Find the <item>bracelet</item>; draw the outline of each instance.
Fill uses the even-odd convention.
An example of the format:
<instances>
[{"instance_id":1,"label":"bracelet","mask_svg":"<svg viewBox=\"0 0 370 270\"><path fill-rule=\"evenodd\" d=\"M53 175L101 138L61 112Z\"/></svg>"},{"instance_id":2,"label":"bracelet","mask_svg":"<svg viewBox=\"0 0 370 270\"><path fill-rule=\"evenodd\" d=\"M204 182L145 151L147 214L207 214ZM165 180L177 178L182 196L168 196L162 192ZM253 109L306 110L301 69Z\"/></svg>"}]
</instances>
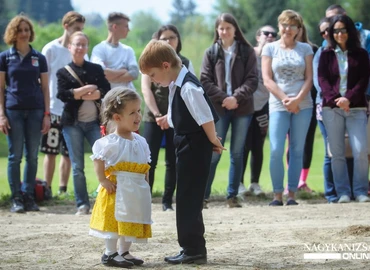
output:
<instances>
[{"instance_id":1,"label":"bracelet","mask_svg":"<svg viewBox=\"0 0 370 270\"><path fill-rule=\"evenodd\" d=\"M156 113L158 114L154 114L154 116L155 118L162 117L162 114L160 113Z\"/></svg>"},{"instance_id":2,"label":"bracelet","mask_svg":"<svg viewBox=\"0 0 370 270\"><path fill-rule=\"evenodd\" d=\"M50 116L50 112L46 111L44 113L45 116Z\"/></svg>"}]
</instances>

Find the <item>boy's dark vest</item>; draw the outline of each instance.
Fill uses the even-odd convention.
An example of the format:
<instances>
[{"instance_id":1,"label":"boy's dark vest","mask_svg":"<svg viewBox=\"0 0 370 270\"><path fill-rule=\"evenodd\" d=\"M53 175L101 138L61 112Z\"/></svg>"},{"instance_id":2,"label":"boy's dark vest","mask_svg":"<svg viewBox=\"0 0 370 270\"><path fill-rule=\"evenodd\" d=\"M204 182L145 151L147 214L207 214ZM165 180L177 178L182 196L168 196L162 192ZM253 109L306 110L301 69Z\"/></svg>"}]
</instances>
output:
<instances>
[{"instance_id":1,"label":"boy's dark vest","mask_svg":"<svg viewBox=\"0 0 370 270\"><path fill-rule=\"evenodd\" d=\"M181 96L181 89L183 85L187 82L191 82L199 87L203 87L197 78L197 77L190 72L185 75L182 85L176 89L172 103L172 114L171 116L174 128L176 134L181 135L192 133L203 132L203 127L199 126L190 113L184 101ZM219 118L213 106L205 91L203 95L206 100L211 110L215 124Z\"/></svg>"}]
</instances>

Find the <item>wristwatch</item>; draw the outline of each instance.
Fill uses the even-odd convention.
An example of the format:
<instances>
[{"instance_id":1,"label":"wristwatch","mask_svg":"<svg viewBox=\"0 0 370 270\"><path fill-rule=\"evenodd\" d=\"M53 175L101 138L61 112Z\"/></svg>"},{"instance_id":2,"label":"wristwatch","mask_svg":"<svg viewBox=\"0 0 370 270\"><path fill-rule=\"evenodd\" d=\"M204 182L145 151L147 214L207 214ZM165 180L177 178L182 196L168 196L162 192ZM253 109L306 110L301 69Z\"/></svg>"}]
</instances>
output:
<instances>
[{"instance_id":1,"label":"wristwatch","mask_svg":"<svg viewBox=\"0 0 370 270\"><path fill-rule=\"evenodd\" d=\"M154 114L154 116L155 118L162 117L162 114L161 113L158 113Z\"/></svg>"}]
</instances>

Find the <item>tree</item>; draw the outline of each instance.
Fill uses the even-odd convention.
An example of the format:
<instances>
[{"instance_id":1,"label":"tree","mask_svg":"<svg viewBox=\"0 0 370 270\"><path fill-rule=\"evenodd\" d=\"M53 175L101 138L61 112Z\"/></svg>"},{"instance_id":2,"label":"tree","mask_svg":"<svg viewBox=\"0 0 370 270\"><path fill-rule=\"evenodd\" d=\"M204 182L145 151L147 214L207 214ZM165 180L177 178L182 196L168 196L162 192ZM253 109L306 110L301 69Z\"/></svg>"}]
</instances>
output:
<instances>
[{"instance_id":1,"label":"tree","mask_svg":"<svg viewBox=\"0 0 370 270\"><path fill-rule=\"evenodd\" d=\"M73 8L71 4L71 0L19 0L19 4L17 8L18 13L23 12L32 19L37 21L41 23L47 23L56 22L62 18L66 12L73 10Z\"/></svg>"},{"instance_id":2,"label":"tree","mask_svg":"<svg viewBox=\"0 0 370 270\"><path fill-rule=\"evenodd\" d=\"M132 27L130 27L130 32L127 38L127 43L131 46L138 46L142 47L146 45L151 39L154 32L158 30L162 24L159 18L154 15L150 12L140 11L133 14L131 18L131 23Z\"/></svg>"},{"instance_id":3,"label":"tree","mask_svg":"<svg viewBox=\"0 0 370 270\"><path fill-rule=\"evenodd\" d=\"M172 5L174 10L170 12L170 23L176 26L179 30L180 31L182 31L183 24L184 24L187 18L196 15L196 14L195 10L197 6L193 1L194 0L188 0L185 4L183 0L174 0Z\"/></svg>"}]
</instances>

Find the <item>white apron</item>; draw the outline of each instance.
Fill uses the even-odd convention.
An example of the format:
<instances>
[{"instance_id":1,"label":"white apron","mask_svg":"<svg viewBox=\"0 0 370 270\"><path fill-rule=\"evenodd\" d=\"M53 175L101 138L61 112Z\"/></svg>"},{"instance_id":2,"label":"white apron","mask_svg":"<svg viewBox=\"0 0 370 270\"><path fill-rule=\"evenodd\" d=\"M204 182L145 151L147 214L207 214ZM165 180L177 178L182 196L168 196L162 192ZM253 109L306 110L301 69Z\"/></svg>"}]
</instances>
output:
<instances>
[{"instance_id":1,"label":"white apron","mask_svg":"<svg viewBox=\"0 0 370 270\"><path fill-rule=\"evenodd\" d=\"M150 186L145 179L145 174L118 171L113 173L116 177L117 183L116 193L115 212L115 217L117 221L123 222L127 222L143 224L152 224L151 215L151 200Z\"/></svg>"}]
</instances>

